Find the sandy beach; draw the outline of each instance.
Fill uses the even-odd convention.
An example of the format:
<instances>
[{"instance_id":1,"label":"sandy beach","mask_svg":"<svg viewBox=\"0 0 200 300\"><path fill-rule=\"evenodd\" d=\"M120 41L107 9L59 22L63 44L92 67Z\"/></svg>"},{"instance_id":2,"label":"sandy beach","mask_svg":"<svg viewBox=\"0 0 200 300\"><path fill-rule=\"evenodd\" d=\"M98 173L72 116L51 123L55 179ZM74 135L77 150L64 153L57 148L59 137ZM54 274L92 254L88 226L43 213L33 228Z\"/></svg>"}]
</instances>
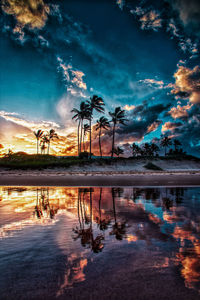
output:
<instances>
[{"instance_id":1,"label":"sandy beach","mask_svg":"<svg viewBox=\"0 0 200 300\"><path fill-rule=\"evenodd\" d=\"M13 171L2 171L0 178L0 185L5 186L114 186L183 186L200 186L200 171L189 170L185 171L156 171L152 172L148 171L144 172L135 172L131 171L129 172L125 171L115 172L117 171L93 172L69 172L62 170L57 171L55 170L31 171L26 171L17 170Z\"/></svg>"}]
</instances>

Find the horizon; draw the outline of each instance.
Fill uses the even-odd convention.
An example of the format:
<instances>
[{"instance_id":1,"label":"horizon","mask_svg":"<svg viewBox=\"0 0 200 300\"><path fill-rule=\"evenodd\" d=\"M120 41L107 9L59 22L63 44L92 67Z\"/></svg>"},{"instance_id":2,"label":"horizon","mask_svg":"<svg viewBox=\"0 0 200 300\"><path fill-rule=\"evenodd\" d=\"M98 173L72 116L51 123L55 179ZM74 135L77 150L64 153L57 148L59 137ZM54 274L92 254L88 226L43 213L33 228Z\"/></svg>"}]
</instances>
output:
<instances>
[{"instance_id":1,"label":"horizon","mask_svg":"<svg viewBox=\"0 0 200 300\"><path fill-rule=\"evenodd\" d=\"M60 156L73 156L77 154L77 122L73 121L71 110L79 107L81 102L89 100L93 95L97 95L105 101L105 114L94 112L92 127L92 152L99 157L98 133L95 129L96 122L102 115L110 120L109 112L120 106L128 120L127 126L117 125L116 132L116 146L123 147L125 156L132 155L129 149L132 142L141 145L152 142L159 144L161 139L166 136L180 140L184 151L195 156L200 156L200 68L199 53L200 31L200 2L192 0L188 4L186 0L164 1L160 3L153 1L108 0L104 1L64 1L54 0L46 1L42 0L20 1L3 0L1 4L0 21L1 26L0 39L1 72L0 89L0 156L9 151L36 154L36 139L33 132L40 129L46 132L53 128L60 138L51 141L50 154ZM111 150L111 129L102 132L102 150L104 156L108 156ZM87 150L89 150L89 134L85 138Z\"/></svg>"}]
</instances>

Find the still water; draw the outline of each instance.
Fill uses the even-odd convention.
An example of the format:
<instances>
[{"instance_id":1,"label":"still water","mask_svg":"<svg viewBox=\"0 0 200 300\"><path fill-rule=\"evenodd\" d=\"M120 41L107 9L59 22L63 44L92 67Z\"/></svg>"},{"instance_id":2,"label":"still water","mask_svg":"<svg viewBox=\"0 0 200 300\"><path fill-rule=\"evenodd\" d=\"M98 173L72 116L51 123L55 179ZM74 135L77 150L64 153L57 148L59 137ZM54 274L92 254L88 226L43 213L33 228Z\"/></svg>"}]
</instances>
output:
<instances>
[{"instance_id":1,"label":"still water","mask_svg":"<svg viewBox=\"0 0 200 300\"><path fill-rule=\"evenodd\" d=\"M200 188L87 188L55 187L48 188L34 187L0 187L0 299L177 299L199 299L200 295Z\"/></svg>"}]
</instances>

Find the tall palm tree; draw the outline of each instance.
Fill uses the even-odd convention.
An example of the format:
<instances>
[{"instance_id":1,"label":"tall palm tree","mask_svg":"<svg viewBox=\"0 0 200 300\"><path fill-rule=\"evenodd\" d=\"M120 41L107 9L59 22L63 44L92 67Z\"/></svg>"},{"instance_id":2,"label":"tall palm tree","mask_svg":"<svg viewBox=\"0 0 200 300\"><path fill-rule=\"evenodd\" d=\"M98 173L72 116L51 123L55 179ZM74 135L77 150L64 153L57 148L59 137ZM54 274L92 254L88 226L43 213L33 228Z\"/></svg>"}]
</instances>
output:
<instances>
[{"instance_id":1,"label":"tall palm tree","mask_svg":"<svg viewBox=\"0 0 200 300\"><path fill-rule=\"evenodd\" d=\"M90 128L89 124L85 123L87 124L84 124L83 129L83 150L85 153L85 137L87 133L87 131L88 133Z\"/></svg>"},{"instance_id":2,"label":"tall palm tree","mask_svg":"<svg viewBox=\"0 0 200 300\"><path fill-rule=\"evenodd\" d=\"M157 144L153 143L152 142L150 146L151 148L152 153L153 157L155 152L155 154L156 156L159 151L160 150Z\"/></svg>"},{"instance_id":3,"label":"tall palm tree","mask_svg":"<svg viewBox=\"0 0 200 300\"><path fill-rule=\"evenodd\" d=\"M102 113L104 112L104 108L103 106L105 105L103 100L102 98L97 96L98 95L92 95L94 96L89 98L91 99L87 101L87 103L89 106L89 114L90 112L89 116L90 134L90 158L91 160L92 148L91 137L92 125L93 111L96 110L98 112Z\"/></svg>"},{"instance_id":4,"label":"tall palm tree","mask_svg":"<svg viewBox=\"0 0 200 300\"><path fill-rule=\"evenodd\" d=\"M119 146L116 148L114 148L114 154L116 154L119 158L119 155L124 153L124 150L120 147Z\"/></svg>"},{"instance_id":5,"label":"tall palm tree","mask_svg":"<svg viewBox=\"0 0 200 300\"><path fill-rule=\"evenodd\" d=\"M37 140L37 155L39 151L39 141L42 137L43 135L43 131L41 130L36 131L38 132L34 132L34 134Z\"/></svg>"},{"instance_id":6,"label":"tall palm tree","mask_svg":"<svg viewBox=\"0 0 200 300\"><path fill-rule=\"evenodd\" d=\"M165 148L165 157L166 155L166 148L168 148L172 143L170 138L168 137L164 137L161 141L160 145Z\"/></svg>"},{"instance_id":7,"label":"tall palm tree","mask_svg":"<svg viewBox=\"0 0 200 300\"><path fill-rule=\"evenodd\" d=\"M78 121L77 133L78 145L78 155L79 155L81 151L82 135L82 125L84 118L88 118L90 117L89 112L89 105L84 102L81 102L80 105L80 109L74 108L73 108L71 112L75 113L72 119L75 119L75 121ZM81 138L80 135L80 125L81 127Z\"/></svg>"},{"instance_id":8,"label":"tall palm tree","mask_svg":"<svg viewBox=\"0 0 200 300\"><path fill-rule=\"evenodd\" d=\"M173 143L174 147L174 151L176 152L177 151L177 147L180 146L181 146L181 142L177 139L174 139Z\"/></svg>"},{"instance_id":9,"label":"tall palm tree","mask_svg":"<svg viewBox=\"0 0 200 300\"><path fill-rule=\"evenodd\" d=\"M96 130L99 130L99 145L100 155L102 159L101 141L101 137L102 129L108 130L108 129L110 126L108 119L102 116L98 121L97 119Z\"/></svg>"},{"instance_id":10,"label":"tall palm tree","mask_svg":"<svg viewBox=\"0 0 200 300\"><path fill-rule=\"evenodd\" d=\"M109 112L109 114L111 117L111 122L113 122L113 129L112 146L111 157L113 157L115 144L115 135L116 125L118 124L127 125L124 123L128 120L125 117L125 110L122 110L121 107L116 107L114 112Z\"/></svg>"},{"instance_id":11,"label":"tall palm tree","mask_svg":"<svg viewBox=\"0 0 200 300\"><path fill-rule=\"evenodd\" d=\"M49 139L47 152L49 155L50 148L50 144L51 140L56 139L54 138L58 139L58 136L54 129L51 129L48 134L48 141Z\"/></svg>"}]
</instances>

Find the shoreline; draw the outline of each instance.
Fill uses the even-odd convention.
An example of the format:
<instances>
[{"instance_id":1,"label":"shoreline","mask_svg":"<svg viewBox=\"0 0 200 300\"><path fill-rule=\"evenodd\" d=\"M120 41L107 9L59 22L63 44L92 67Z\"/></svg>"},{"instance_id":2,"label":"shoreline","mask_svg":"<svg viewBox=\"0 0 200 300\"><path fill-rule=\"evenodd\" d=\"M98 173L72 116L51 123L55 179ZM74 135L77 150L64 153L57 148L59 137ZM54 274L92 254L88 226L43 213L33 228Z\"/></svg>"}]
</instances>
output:
<instances>
[{"instance_id":1,"label":"shoreline","mask_svg":"<svg viewBox=\"0 0 200 300\"><path fill-rule=\"evenodd\" d=\"M159 186L167 186L171 187L182 186L200 186L200 171L189 170L187 171L174 171L140 172L113 172L67 172L50 170L52 171L27 171L18 170L14 171L4 171L0 173L0 186L48 186L77 187L81 186L92 187L98 186L107 187L118 187L122 186L131 187L148 186L152 187Z\"/></svg>"}]
</instances>

